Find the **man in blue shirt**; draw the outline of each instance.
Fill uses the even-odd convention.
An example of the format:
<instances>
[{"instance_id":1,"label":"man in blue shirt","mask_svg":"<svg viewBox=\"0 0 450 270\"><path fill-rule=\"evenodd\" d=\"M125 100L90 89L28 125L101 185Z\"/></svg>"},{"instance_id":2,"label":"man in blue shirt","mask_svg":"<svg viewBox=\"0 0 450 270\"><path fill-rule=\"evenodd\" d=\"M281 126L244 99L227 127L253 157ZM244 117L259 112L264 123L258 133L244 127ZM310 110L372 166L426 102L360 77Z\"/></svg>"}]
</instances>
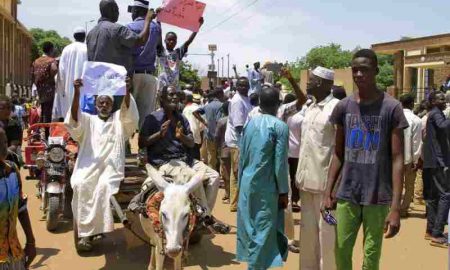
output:
<instances>
[{"instance_id":1,"label":"man in blue shirt","mask_svg":"<svg viewBox=\"0 0 450 270\"><path fill-rule=\"evenodd\" d=\"M217 87L209 96L212 100L210 102L193 113L196 118L207 128L206 138L207 156L207 162L208 166L215 170L217 169L217 147L215 143L215 134L217 123L222 116L222 103L224 96L223 90L221 87ZM202 117L204 114L205 118Z\"/></svg>"},{"instance_id":2,"label":"man in blue shirt","mask_svg":"<svg viewBox=\"0 0 450 270\"><path fill-rule=\"evenodd\" d=\"M132 52L134 63L132 67L134 91L133 89L133 95L136 101L140 118L139 127L141 126L146 116L155 110L156 100L156 96L158 80L155 76L155 63L158 47L162 46L161 29L160 23L152 20L150 24L150 31L149 38L144 45L135 47ZM129 8L129 12L131 12L133 21L126 26L135 33L140 33L144 29L146 13L149 7L149 2L144 0L136 0Z\"/></svg>"}]
</instances>

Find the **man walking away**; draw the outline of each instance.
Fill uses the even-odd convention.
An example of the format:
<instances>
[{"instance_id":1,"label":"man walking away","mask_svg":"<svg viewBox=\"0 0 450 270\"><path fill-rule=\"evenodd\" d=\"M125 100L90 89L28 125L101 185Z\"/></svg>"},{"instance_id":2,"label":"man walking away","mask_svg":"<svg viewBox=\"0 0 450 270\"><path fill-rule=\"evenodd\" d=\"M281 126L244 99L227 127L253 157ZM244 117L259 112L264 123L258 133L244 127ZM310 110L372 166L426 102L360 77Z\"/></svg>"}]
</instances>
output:
<instances>
[{"instance_id":1,"label":"man walking away","mask_svg":"<svg viewBox=\"0 0 450 270\"><path fill-rule=\"evenodd\" d=\"M420 118L414 114L412 110L414 107L414 96L410 94L406 94L400 97L400 101L402 104L404 113L409 125L409 127L404 130L405 160L404 172L405 176L404 181L404 194L400 210L400 215L405 218L408 214L408 210L414 196L414 188L416 177L416 173L419 166L418 162L421 156L422 146L422 122Z\"/></svg>"},{"instance_id":2,"label":"man walking away","mask_svg":"<svg viewBox=\"0 0 450 270\"><path fill-rule=\"evenodd\" d=\"M85 43L86 35L85 28L79 27L74 30L74 35L75 42L65 47L60 57L57 87L56 95L53 107L53 119L62 120L67 114L71 105L74 93L74 88L73 83L76 79L81 78L84 64L87 60L87 48Z\"/></svg>"},{"instance_id":3,"label":"man walking away","mask_svg":"<svg viewBox=\"0 0 450 270\"><path fill-rule=\"evenodd\" d=\"M150 24L150 33L148 39L144 45L135 47L133 50L134 67L133 65L133 85L134 91L133 95L136 100L140 119L139 126L140 128L145 118L145 117L155 110L157 87L158 81L156 77L156 69L155 64L158 47L162 49L161 25L153 19ZM149 7L149 2L144 0L136 0L129 8L130 13L131 11L133 21L127 25L128 28L137 34L141 33L144 29L145 18Z\"/></svg>"},{"instance_id":4,"label":"man walking away","mask_svg":"<svg viewBox=\"0 0 450 270\"><path fill-rule=\"evenodd\" d=\"M335 141L336 145L328 176L328 185L323 205L323 209L332 209L334 197L333 192L335 185L340 174L342 175L336 196L338 200L336 214L337 223L336 242L336 265L338 270L346 270L353 269L352 263L353 249L360 228L362 223L364 230L364 259L362 269L369 270L378 270L381 256L383 232L386 238L393 238L400 230L400 205L402 189L404 158L403 140L404 136L403 130L408 127L408 123L404 115L402 105L396 100L376 87L376 77L379 71L377 55L371 50L365 48L355 53L352 62L353 79L359 91L352 95L340 101L333 112L330 120L337 128Z\"/></svg>"},{"instance_id":5,"label":"man walking away","mask_svg":"<svg viewBox=\"0 0 450 270\"><path fill-rule=\"evenodd\" d=\"M32 82L36 85L39 101L41 105L41 112L40 123L50 123L52 119L53 102L54 102L56 84L55 81L55 76L58 72L58 67L56 61L54 57L55 52L53 43L47 41L42 44L42 48L44 55L34 61L32 65Z\"/></svg>"},{"instance_id":6,"label":"man walking away","mask_svg":"<svg viewBox=\"0 0 450 270\"><path fill-rule=\"evenodd\" d=\"M450 131L450 119L445 119L443 112L446 108L445 95L441 92L432 92L429 96L429 102L432 108L429 113L426 128L426 135L424 143L424 159L423 172L424 198L426 202L427 216L427 222L426 239L431 239L431 245L446 248L448 245L446 237L444 235L444 229L447 219L450 206L450 149L449 145Z\"/></svg>"},{"instance_id":7,"label":"man walking away","mask_svg":"<svg viewBox=\"0 0 450 270\"><path fill-rule=\"evenodd\" d=\"M267 269L271 267L281 267L287 256L287 239L284 233L284 210L288 204L289 181L288 172L288 139L289 133L288 126L276 117L277 111L280 104L279 92L272 88L266 88L261 91L260 104L263 114L255 118L245 127L241 143L241 153L239 165L239 197L237 221L237 261L248 262L248 269Z\"/></svg>"}]
</instances>

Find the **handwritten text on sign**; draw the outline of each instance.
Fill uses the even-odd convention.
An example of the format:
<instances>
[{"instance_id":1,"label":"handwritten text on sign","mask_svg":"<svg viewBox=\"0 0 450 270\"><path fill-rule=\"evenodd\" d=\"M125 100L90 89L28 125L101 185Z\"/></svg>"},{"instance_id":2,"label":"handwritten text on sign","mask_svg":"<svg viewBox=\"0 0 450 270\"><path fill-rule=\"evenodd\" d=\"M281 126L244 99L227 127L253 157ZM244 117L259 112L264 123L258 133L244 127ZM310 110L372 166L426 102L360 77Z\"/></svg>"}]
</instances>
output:
<instances>
[{"instance_id":1,"label":"handwritten text on sign","mask_svg":"<svg viewBox=\"0 0 450 270\"><path fill-rule=\"evenodd\" d=\"M82 78L83 80L82 95L105 95L122 96L126 94L126 83L125 81L127 73L125 67L113 64L101 62L86 62L84 65Z\"/></svg>"},{"instance_id":2,"label":"handwritten text on sign","mask_svg":"<svg viewBox=\"0 0 450 270\"><path fill-rule=\"evenodd\" d=\"M204 3L193 0L163 0L163 9L158 15L158 20L161 22L173 25L196 32L199 30L200 26L199 20L203 15L206 5Z\"/></svg>"}]
</instances>

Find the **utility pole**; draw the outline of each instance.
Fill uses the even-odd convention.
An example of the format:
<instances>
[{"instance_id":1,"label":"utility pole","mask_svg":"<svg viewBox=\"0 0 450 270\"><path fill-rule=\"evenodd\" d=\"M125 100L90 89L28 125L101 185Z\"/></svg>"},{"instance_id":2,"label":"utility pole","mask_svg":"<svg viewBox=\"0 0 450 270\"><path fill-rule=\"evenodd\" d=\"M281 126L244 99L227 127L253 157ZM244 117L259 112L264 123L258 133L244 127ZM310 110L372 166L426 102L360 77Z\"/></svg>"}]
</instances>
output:
<instances>
[{"instance_id":1,"label":"utility pole","mask_svg":"<svg viewBox=\"0 0 450 270\"><path fill-rule=\"evenodd\" d=\"M229 81L230 79L230 55L228 52L227 57L227 75Z\"/></svg>"},{"instance_id":2,"label":"utility pole","mask_svg":"<svg viewBox=\"0 0 450 270\"><path fill-rule=\"evenodd\" d=\"M222 62L222 79L224 76L224 57L221 58Z\"/></svg>"},{"instance_id":3,"label":"utility pole","mask_svg":"<svg viewBox=\"0 0 450 270\"><path fill-rule=\"evenodd\" d=\"M217 71L218 69L217 73L217 77L220 78L220 58L218 58L217 61L217 68L218 66Z\"/></svg>"}]
</instances>

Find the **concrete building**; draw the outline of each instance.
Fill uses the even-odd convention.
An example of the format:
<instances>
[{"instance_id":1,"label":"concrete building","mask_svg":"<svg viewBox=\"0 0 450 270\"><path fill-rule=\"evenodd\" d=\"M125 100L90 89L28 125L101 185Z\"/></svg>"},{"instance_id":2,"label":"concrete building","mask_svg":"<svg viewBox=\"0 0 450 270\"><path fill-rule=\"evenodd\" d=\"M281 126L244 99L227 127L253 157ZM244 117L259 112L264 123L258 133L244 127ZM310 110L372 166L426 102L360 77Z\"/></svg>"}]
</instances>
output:
<instances>
[{"instance_id":1,"label":"concrete building","mask_svg":"<svg viewBox=\"0 0 450 270\"><path fill-rule=\"evenodd\" d=\"M393 92L397 95L413 91L417 92L417 102L423 100L427 91L433 88L438 89L450 74L450 33L439 35L416 38L406 38L399 41L375 44L371 47L376 53L394 55L394 83Z\"/></svg>"},{"instance_id":2,"label":"concrete building","mask_svg":"<svg viewBox=\"0 0 450 270\"><path fill-rule=\"evenodd\" d=\"M17 19L17 5L20 4L20 0L0 0L0 94L4 94L6 85L9 82L13 91L18 91L22 94L27 91L30 83L31 52L32 48L32 35Z\"/></svg>"}]
</instances>

